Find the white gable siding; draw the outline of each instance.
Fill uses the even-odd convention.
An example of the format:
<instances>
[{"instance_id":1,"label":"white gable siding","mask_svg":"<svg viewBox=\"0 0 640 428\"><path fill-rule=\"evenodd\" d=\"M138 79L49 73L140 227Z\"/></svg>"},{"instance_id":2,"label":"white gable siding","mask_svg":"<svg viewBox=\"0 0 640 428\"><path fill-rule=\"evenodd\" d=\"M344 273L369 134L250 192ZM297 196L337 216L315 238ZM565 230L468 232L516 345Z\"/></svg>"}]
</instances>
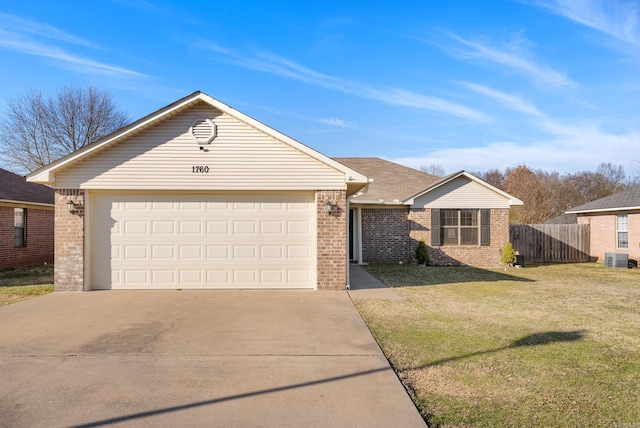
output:
<instances>
[{"instance_id":1,"label":"white gable siding","mask_svg":"<svg viewBox=\"0 0 640 428\"><path fill-rule=\"evenodd\" d=\"M331 167L244 123L205 104L201 104L188 110L92 156L56 174L56 188L108 189L140 189L243 190L338 190L346 188L344 174ZM217 137L201 151L198 144L189 134L189 128L196 119L212 118L217 126ZM209 168L209 173L193 173L193 166L204 166Z\"/></svg>"},{"instance_id":2,"label":"white gable siding","mask_svg":"<svg viewBox=\"0 0 640 428\"><path fill-rule=\"evenodd\" d=\"M462 208L509 208L509 200L501 195L465 177L458 177L458 178L416 199L411 208L447 208L451 209Z\"/></svg>"}]
</instances>

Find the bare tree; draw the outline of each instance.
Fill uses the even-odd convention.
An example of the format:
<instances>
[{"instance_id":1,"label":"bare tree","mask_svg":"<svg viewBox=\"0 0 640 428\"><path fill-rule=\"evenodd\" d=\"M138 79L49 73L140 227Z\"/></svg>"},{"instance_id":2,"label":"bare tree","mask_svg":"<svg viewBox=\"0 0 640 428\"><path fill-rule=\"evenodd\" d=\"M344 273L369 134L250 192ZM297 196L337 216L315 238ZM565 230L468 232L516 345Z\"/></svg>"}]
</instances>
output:
<instances>
[{"instance_id":1,"label":"bare tree","mask_svg":"<svg viewBox=\"0 0 640 428\"><path fill-rule=\"evenodd\" d=\"M549 198L549 192L543 183L545 174L542 170L534 171L525 165L521 165L515 168L507 168L505 175L505 191L518 198L524 202L524 206L517 206L510 210L510 223L514 223L535 224L542 223L550 218L553 211L551 198Z\"/></svg>"},{"instance_id":2,"label":"bare tree","mask_svg":"<svg viewBox=\"0 0 640 428\"><path fill-rule=\"evenodd\" d=\"M432 164L428 165L425 165L420 167L421 171L432 175L440 177L444 177L445 176L445 172L444 168L440 165L436 164Z\"/></svg>"},{"instance_id":3,"label":"bare tree","mask_svg":"<svg viewBox=\"0 0 640 428\"><path fill-rule=\"evenodd\" d=\"M473 172L472 174L493 186L500 189L504 189L506 177L504 173L502 173L499 169L495 168L484 172Z\"/></svg>"},{"instance_id":4,"label":"bare tree","mask_svg":"<svg viewBox=\"0 0 640 428\"><path fill-rule=\"evenodd\" d=\"M4 161L22 172L34 170L50 163L59 158L91 143L127 124L130 120L125 113L118 109L108 92L99 90L91 86L84 88L73 86L66 86L59 90L55 96L44 96L41 91L32 90L23 95L9 100L7 113L0 124L0 152Z\"/></svg>"},{"instance_id":5,"label":"bare tree","mask_svg":"<svg viewBox=\"0 0 640 428\"><path fill-rule=\"evenodd\" d=\"M600 163L595 172L585 171L572 174L560 175L557 171L548 172L541 170L532 170L524 164L514 168L507 168L504 173L497 169L476 173L475 175L498 188L506 191L522 200L525 205L514 207L510 212L510 223L542 223L562 214L570 208L581 205L623 190L636 182L627 177L622 166L609 163Z\"/></svg>"},{"instance_id":6,"label":"bare tree","mask_svg":"<svg viewBox=\"0 0 640 428\"><path fill-rule=\"evenodd\" d=\"M632 162L631 167L635 174L631 176L629 180L630 184L636 184L640 183L640 160L637 160Z\"/></svg>"}]
</instances>

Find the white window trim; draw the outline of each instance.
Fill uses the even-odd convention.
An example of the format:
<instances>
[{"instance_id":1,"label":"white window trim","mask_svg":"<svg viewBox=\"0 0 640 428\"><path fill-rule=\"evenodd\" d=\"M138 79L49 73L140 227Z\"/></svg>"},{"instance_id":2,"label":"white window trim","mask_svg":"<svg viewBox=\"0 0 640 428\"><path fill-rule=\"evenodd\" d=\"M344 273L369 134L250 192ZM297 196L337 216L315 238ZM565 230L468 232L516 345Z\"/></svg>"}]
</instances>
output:
<instances>
[{"instance_id":1,"label":"white window trim","mask_svg":"<svg viewBox=\"0 0 640 428\"><path fill-rule=\"evenodd\" d=\"M616 249L628 249L629 245L628 238L628 216L625 212L625 214L620 214L616 215L616 233L615 237L616 241ZM620 233L626 233L627 235L626 246L620 246ZM619 221L623 216L625 220L624 223L625 229L619 229L620 225Z\"/></svg>"}]
</instances>

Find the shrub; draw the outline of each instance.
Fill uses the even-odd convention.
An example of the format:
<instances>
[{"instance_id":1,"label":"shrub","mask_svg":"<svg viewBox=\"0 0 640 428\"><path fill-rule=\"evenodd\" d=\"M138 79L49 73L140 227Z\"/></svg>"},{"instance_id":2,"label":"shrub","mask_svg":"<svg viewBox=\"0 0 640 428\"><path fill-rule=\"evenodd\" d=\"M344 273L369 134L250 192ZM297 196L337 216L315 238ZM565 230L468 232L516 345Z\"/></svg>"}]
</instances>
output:
<instances>
[{"instance_id":1,"label":"shrub","mask_svg":"<svg viewBox=\"0 0 640 428\"><path fill-rule=\"evenodd\" d=\"M425 264L425 265L429 263L429 258L428 249L426 244L424 240L420 240L416 249L415 254L416 259L419 265L420 264Z\"/></svg>"},{"instance_id":2,"label":"shrub","mask_svg":"<svg viewBox=\"0 0 640 428\"><path fill-rule=\"evenodd\" d=\"M507 264L512 264L516 263L517 259L516 256L516 252L513 247L511 242L507 242L507 243L503 249L501 255L501 262Z\"/></svg>"}]
</instances>

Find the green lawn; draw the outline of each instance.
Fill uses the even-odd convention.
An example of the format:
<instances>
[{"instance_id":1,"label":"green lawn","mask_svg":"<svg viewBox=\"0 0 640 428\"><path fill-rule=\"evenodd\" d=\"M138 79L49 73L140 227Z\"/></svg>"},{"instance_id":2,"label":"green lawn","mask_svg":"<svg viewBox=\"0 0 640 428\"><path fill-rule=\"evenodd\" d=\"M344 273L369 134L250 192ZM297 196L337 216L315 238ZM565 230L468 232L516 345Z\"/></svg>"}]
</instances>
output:
<instances>
[{"instance_id":1,"label":"green lawn","mask_svg":"<svg viewBox=\"0 0 640 428\"><path fill-rule=\"evenodd\" d=\"M430 426L520 427L525 426L566 427L613 427L640 426L640 269L610 269L598 264L568 264L489 270L449 267L422 267L407 265L370 265L366 269L395 290L404 300L357 300L356 305Z\"/></svg>"},{"instance_id":2,"label":"green lawn","mask_svg":"<svg viewBox=\"0 0 640 428\"><path fill-rule=\"evenodd\" d=\"M0 270L0 307L33 297L49 293L54 291L53 280L53 265L44 265L26 268L8 269Z\"/></svg>"}]
</instances>

